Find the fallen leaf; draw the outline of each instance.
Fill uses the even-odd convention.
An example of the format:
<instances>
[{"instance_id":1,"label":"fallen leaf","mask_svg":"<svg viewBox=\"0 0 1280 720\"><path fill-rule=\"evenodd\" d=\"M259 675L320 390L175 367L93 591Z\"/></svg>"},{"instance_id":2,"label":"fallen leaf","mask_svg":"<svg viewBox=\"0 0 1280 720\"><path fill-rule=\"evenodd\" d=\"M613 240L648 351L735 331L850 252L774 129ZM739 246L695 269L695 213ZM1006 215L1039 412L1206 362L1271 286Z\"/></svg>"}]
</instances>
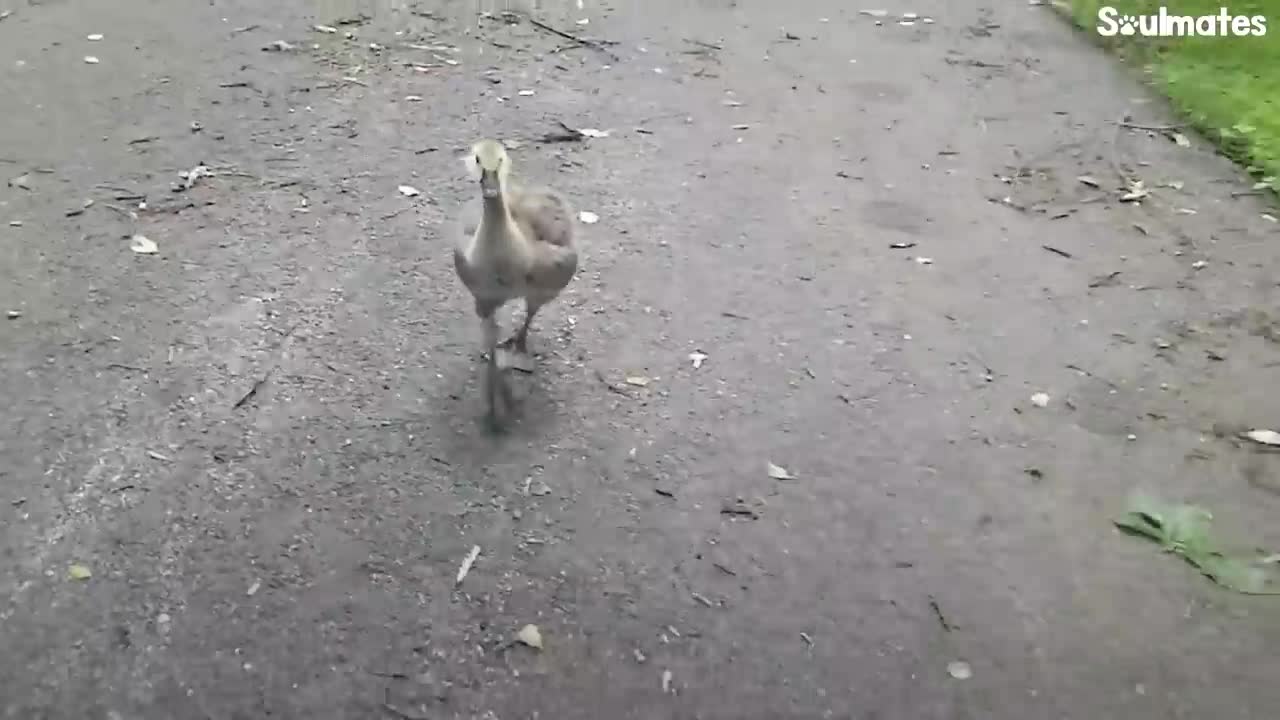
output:
<instances>
[{"instance_id":1,"label":"fallen leaf","mask_svg":"<svg viewBox=\"0 0 1280 720\"><path fill-rule=\"evenodd\" d=\"M793 480L797 479L796 476L792 475L788 470L771 462L767 462L767 474L771 479L780 480Z\"/></svg>"},{"instance_id":2,"label":"fallen leaf","mask_svg":"<svg viewBox=\"0 0 1280 720\"><path fill-rule=\"evenodd\" d=\"M694 369L699 369L703 363L708 357L706 354L696 351L689 354L688 358L692 361Z\"/></svg>"},{"instance_id":3,"label":"fallen leaf","mask_svg":"<svg viewBox=\"0 0 1280 720\"><path fill-rule=\"evenodd\" d=\"M92 572L90 568L84 565L78 564L71 564L68 569L68 577L72 580L81 581L86 580L92 577Z\"/></svg>"},{"instance_id":4,"label":"fallen leaf","mask_svg":"<svg viewBox=\"0 0 1280 720\"><path fill-rule=\"evenodd\" d=\"M470 571L477 558L479 557L481 549L479 545L474 545L468 554L464 559L458 570L455 581L455 586L460 585Z\"/></svg>"},{"instance_id":5,"label":"fallen leaf","mask_svg":"<svg viewBox=\"0 0 1280 720\"><path fill-rule=\"evenodd\" d=\"M930 265L934 262L932 258L926 257L915 257L915 263L923 265Z\"/></svg>"},{"instance_id":6,"label":"fallen leaf","mask_svg":"<svg viewBox=\"0 0 1280 720\"><path fill-rule=\"evenodd\" d=\"M748 124L736 124L731 126L731 130L748 130L751 126Z\"/></svg>"},{"instance_id":7,"label":"fallen leaf","mask_svg":"<svg viewBox=\"0 0 1280 720\"><path fill-rule=\"evenodd\" d=\"M1046 393L1040 392L1032 395L1030 399L1033 404L1041 408L1047 407L1051 397Z\"/></svg>"},{"instance_id":8,"label":"fallen leaf","mask_svg":"<svg viewBox=\"0 0 1280 720\"><path fill-rule=\"evenodd\" d=\"M533 624L526 624L517 634L517 640L527 646L539 650L543 649L543 640L539 628Z\"/></svg>"},{"instance_id":9,"label":"fallen leaf","mask_svg":"<svg viewBox=\"0 0 1280 720\"><path fill-rule=\"evenodd\" d=\"M672 692L672 685L673 675L670 670L663 670L661 677L661 684L663 693L667 693Z\"/></svg>"},{"instance_id":10,"label":"fallen leaf","mask_svg":"<svg viewBox=\"0 0 1280 720\"><path fill-rule=\"evenodd\" d=\"M881 9L865 9L859 11L861 14L877 18L882 18L887 17L888 11Z\"/></svg>"},{"instance_id":11,"label":"fallen leaf","mask_svg":"<svg viewBox=\"0 0 1280 720\"><path fill-rule=\"evenodd\" d=\"M100 41L104 38L103 34L96 33L85 36L88 41Z\"/></svg>"},{"instance_id":12,"label":"fallen leaf","mask_svg":"<svg viewBox=\"0 0 1280 720\"><path fill-rule=\"evenodd\" d=\"M1267 213L1263 213L1259 215L1263 219L1269 222L1276 223L1280 222L1280 219L1273 215Z\"/></svg>"},{"instance_id":13,"label":"fallen leaf","mask_svg":"<svg viewBox=\"0 0 1280 720\"><path fill-rule=\"evenodd\" d=\"M1186 136L1181 133L1174 132L1171 136L1174 142L1181 147L1191 147L1191 142Z\"/></svg>"},{"instance_id":14,"label":"fallen leaf","mask_svg":"<svg viewBox=\"0 0 1280 720\"><path fill-rule=\"evenodd\" d=\"M1183 181L1170 181L1166 183L1165 182L1165 186L1171 189L1178 190L1182 190L1185 186Z\"/></svg>"},{"instance_id":15,"label":"fallen leaf","mask_svg":"<svg viewBox=\"0 0 1280 720\"><path fill-rule=\"evenodd\" d=\"M1280 432L1267 429L1254 429L1243 434L1244 437L1257 443L1272 446L1280 447Z\"/></svg>"},{"instance_id":16,"label":"fallen leaf","mask_svg":"<svg viewBox=\"0 0 1280 720\"><path fill-rule=\"evenodd\" d=\"M1145 537L1161 545L1162 549L1179 556L1222 587L1246 594L1280 594L1280 585L1273 567L1238 557L1229 557L1216 548L1209 535L1212 515L1205 509L1189 504L1169 505L1145 496L1137 496L1131 499L1128 512L1115 522L1116 526L1129 533Z\"/></svg>"},{"instance_id":17,"label":"fallen leaf","mask_svg":"<svg viewBox=\"0 0 1280 720\"><path fill-rule=\"evenodd\" d=\"M576 21L576 24L579 25L583 26L588 25L590 21L589 18L583 18Z\"/></svg>"},{"instance_id":18,"label":"fallen leaf","mask_svg":"<svg viewBox=\"0 0 1280 720\"><path fill-rule=\"evenodd\" d=\"M599 217L596 213L588 211L581 211L579 214L579 220L585 224L594 224L599 221Z\"/></svg>"},{"instance_id":19,"label":"fallen leaf","mask_svg":"<svg viewBox=\"0 0 1280 720\"><path fill-rule=\"evenodd\" d=\"M589 138L606 138L611 134L612 130L601 130L593 128L581 128L576 131L583 136Z\"/></svg>"},{"instance_id":20,"label":"fallen leaf","mask_svg":"<svg viewBox=\"0 0 1280 720\"><path fill-rule=\"evenodd\" d=\"M84 56L83 61L87 64L98 64L100 61L98 57L92 56Z\"/></svg>"},{"instance_id":21,"label":"fallen leaf","mask_svg":"<svg viewBox=\"0 0 1280 720\"><path fill-rule=\"evenodd\" d=\"M261 587L261 581L254 581L251 585L246 592L246 596L252 597L256 594Z\"/></svg>"},{"instance_id":22,"label":"fallen leaf","mask_svg":"<svg viewBox=\"0 0 1280 720\"><path fill-rule=\"evenodd\" d=\"M648 377L640 376L629 376L624 380L627 384L639 387L645 387L651 382Z\"/></svg>"},{"instance_id":23,"label":"fallen leaf","mask_svg":"<svg viewBox=\"0 0 1280 720\"><path fill-rule=\"evenodd\" d=\"M337 28L330 26L317 24L313 26L316 31L321 32L327 34L335 34L338 32Z\"/></svg>"},{"instance_id":24,"label":"fallen leaf","mask_svg":"<svg viewBox=\"0 0 1280 720\"><path fill-rule=\"evenodd\" d=\"M1101 186L1098 180L1088 175L1082 175L1077 177L1078 181L1083 184L1095 188L1100 188Z\"/></svg>"},{"instance_id":25,"label":"fallen leaf","mask_svg":"<svg viewBox=\"0 0 1280 720\"><path fill-rule=\"evenodd\" d=\"M743 106L743 103L739 101L730 99L727 99L721 102L725 107L739 107Z\"/></svg>"},{"instance_id":26,"label":"fallen leaf","mask_svg":"<svg viewBox=\"0 0 1280 720\"><path fill-rule=\"evenodd\" d=\"M524 96L526 97L535 95L535 91L530 89L520 90L516 93L520 96Z\"/></svg>"},{"instance_id":27,"label":"fallen leaf","mask_svg":"<svg viewBox=\"0 0 1280 720\"><path fill-rule=\"evenodd\" d=\"M276 40L263 48L263 50L270 52L285 52L293 50L297 47L296 46L284 40Z\"/></svg>"},{"instance_id":28,"label":"fallen leaf","mask_svg":"<svg viewBox=\"0 0 1280 720\"><path fill-rule=\"evenodd\" d=\"M25 190L31 190L29 183L30 179L30 174L22 174L7 181L8 187L14 187Z\"/></svg>"},{"instance_id":29,"label":"fallen leaf","mask_svg":"<svg viewBox=\"0 0 1280 720\"><path fill-rule=\"evenodd\" d=\"M159 251L156 243L145 236L139 234L132 236L129 247L132 252L139 254L155 254Z\"/></svg>"},{"instance_id":30,"label":"fallen leaf","mask_svg":"<svg viewBox=\"0 0 1280 720\"><path fill-rule=\"evenodd\" d=\"M422 96L414 95L407 95L404 99L408 102L420 102L424 99Z\"/></svg>"},{"instance_id":31,"label":"fallen leaf","mask_svg":"<svg viewBox=\"0 0 1280 720\"><path fill-rule=\"evenodd\" d=\"M967 662L959 661L955 661L947 664L947 672L953 678L959 680L966 680L972 678L972 670L970 666Z\"/></svg>"},{"instance_id":32,"label":"fallen leaf","mask_svg":"<svg viewBox=\"0 0 1280 720\"><path fill-rule=\"evenodd\" d=\"M1136 180L1129 183L1127 187L1127 191L1122 194L1120 198L1120 202L1139 202L1150 194L1141 180Z\"/></svg>"},{"instance_id":33,"label":"fallen leaf","mask_svg":"<svg viewBox=\"0 0 1280 720\"><path fill-rule=\"evenodd\" d=\"M401 194L406 197L415 197L421 194L417 188L407 185L401 185L397 188Z\"/></svg>"},{"instance_id":34,"label":"fallen leaf","mask_svg":"<svg viewBox=\"0 0 1280 720\"><path fill-rule=\"evenodd\" d=\"M179 185L175 186L175 190L188 190L192 188L198 180L204 177L213 177L213 172L206 166L202 164L194 167L186 171L180 172L179 176L184 181Z\"/></svg>"}]
</instances>

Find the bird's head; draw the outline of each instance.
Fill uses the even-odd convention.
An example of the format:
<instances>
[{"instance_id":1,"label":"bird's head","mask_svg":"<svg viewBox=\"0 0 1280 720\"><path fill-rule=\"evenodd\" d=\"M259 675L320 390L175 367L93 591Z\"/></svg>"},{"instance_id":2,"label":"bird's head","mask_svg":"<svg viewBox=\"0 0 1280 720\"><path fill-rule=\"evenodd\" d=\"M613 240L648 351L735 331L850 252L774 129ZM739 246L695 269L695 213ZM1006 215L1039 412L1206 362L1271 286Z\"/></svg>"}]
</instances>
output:
<instances>
[{"instance_id":1,"label":"bird's head","mask_svg":"<svg viewBox=\"0 0 1280 720\"><path fill-rule=\"evenodd\" d=\"M471 153L466 159L466 164L473 177L479 181L483 196L487 198L495 198L501 195L510 171L510 159L501 143L494 140L484 139L471 146Z\"/></svg>"}]
</instances>

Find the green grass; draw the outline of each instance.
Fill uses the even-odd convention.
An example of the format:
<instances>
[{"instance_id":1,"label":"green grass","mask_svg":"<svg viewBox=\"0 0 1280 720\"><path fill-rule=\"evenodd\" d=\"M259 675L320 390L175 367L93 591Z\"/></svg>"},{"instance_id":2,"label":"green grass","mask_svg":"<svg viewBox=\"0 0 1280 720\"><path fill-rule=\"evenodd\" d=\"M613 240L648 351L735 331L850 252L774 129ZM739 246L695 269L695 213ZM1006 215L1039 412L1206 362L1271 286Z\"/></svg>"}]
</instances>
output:
<instances>
[{"instance_id":1,"label":"green grass","mask_svg":"<svg viewBox=\"0 0 1280 720\"><path fill-rule=\"evenodd\" d=\"M1280 0L1073 0L1069 0L1070 13L1078 26L1129 61L1140 64L1188 122L1204 136L1216 142L1223 153L1248 168L1256 177L1266 178L1274 190L1280 191ZM1260 37L1203 37L1145 38L1138 35L1103 38L1096 33L1098 7L1113 6L1122 14L1139 15L1155 14L1163 3L1170 15L1216 15L1224 5L1234 15L1261 15L1267 18L1267 34Z\"/></svg>"}]
</instances>

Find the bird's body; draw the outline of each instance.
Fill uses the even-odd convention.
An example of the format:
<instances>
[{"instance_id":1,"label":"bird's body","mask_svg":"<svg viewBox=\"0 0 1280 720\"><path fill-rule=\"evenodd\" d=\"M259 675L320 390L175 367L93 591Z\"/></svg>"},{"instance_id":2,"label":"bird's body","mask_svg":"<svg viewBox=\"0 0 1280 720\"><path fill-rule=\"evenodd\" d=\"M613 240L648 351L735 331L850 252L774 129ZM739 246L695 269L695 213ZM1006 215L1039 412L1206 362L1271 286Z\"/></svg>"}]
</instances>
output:
<instances>
[{"instance_id":1,"label":"bird's body","mask_svg":"<svg viewBox=\"0 0 1280 720\"><path fill-rule=\"evenodd\" d=\"M497 310L510 301L524 298L527 316L520 330L506 344L512 344L517 354L517 366L532 367L527 347L527 336L533 317L541 307L558 296L576 274L578 260L571 212L567 202L558 194L546 188L526 189L509 184L510 161L501 145L485 139L474 146L467 164L480 179L481 197L467 204L463 211L459 239L453 254L456 273L475 300L475 309L482 322L489 367L487 392L491 417L496 418L496 393L507 394L497 363Z\"/></svg>"}]
</instances>

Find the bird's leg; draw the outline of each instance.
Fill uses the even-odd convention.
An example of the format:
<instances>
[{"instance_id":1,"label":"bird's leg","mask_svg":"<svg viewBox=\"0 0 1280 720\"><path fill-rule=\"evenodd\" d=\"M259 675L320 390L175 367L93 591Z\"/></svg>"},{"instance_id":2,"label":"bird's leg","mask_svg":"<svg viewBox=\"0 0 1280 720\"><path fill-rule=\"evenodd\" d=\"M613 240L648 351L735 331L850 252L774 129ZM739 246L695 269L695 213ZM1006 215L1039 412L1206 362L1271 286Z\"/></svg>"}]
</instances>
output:
<instances>
[{"instance_id":1,"label":"bird's leg","mask_svg":"<svg viewBox=\"0 0 1280 720\"><path fill-rule=\"evenodd\" d=\"M502 343L504 354L503 366L531 374L535 369L535 362L528 349L528 334L531 323L541 304L526 300L526 313L524 321L520 329L512 336Z\"/></svg>"},{"instance_id":2,"label":"bird's leg","mask_svg":"<svg viewBox=\"0 0 1280 720\"><path fill-rule=\"evenodd\" d=\"M497 360L497 339L499 330L495 313L491 311L487 316L482 316L481 320L485 347L487 356L484 392L487 406L489 419L496 424L498 418L497 409L497 397L498 385L501 381L501 375Z\"/></svg>"},{"instance_id":3,"label":"bird's leg","mask_svg":"<svg viewBox=\"0 0 1280 720\"><path fill-rule=\"evenodd\" d=\"M502 346L513 348L516 353L524 358L523 363L532 366L532 360L528 348L528 335L533 319L543 304L526 298L526 314L521 328L511 337L504 342ZM512 365L520 369L526 369L519 365Z\"/></svg>"},{"instance_id":4,"label":"bird's leg","mask_svg":"<svg viewBox=\"0 0 1280 720\"><path fill-rule=\"evenodd\" d=\"M501 429L501 417L498 409L499 397L508 408L512 403L510 388L506 385L497 357L499 330L496 314L498 306L490 304L477 302L477 313L480 317L483 331L484 346L487 354L484 391L487 408L487 419L494 428Z\"/></svg>"}]
</instances>

